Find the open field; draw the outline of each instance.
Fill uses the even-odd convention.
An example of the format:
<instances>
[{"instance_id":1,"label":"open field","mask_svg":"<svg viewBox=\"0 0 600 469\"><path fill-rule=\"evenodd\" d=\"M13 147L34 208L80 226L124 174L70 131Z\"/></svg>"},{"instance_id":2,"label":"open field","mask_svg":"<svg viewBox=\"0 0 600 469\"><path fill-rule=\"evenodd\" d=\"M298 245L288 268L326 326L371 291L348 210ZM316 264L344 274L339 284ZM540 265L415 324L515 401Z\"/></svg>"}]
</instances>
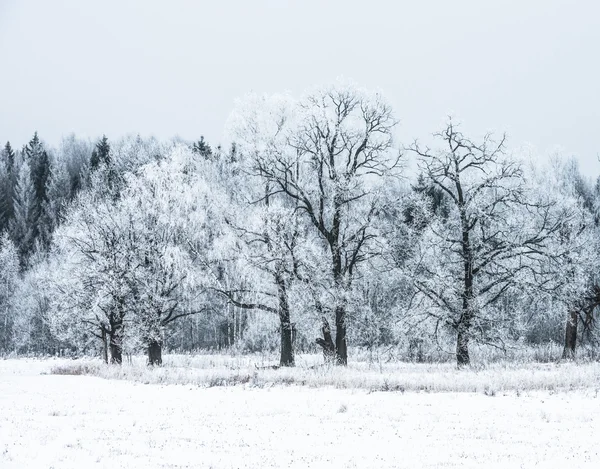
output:
<instances>
[{"instance_id":1,"label":"open field","mask_svg":"<svg viewBox=\"0 0 600 469\"><path fill-rule=\"evenodd\" d=\"M251 382L234 386L214 386L147 384L135 381L44 374L54 367L74 366L71 360L0 360L0 468L60 468L109 467L113 468L196 467L206 468L331 467L411 467L542 467L598 468L600 463L597 435L600 430L600 398L598 394L598 365L566 365L541 374L547 383L560 378L581 383L585 375L596 380L588 385L575 386L569 391L562 385L553 390L461 392L372 392L359 386L317 387L326 382L313 382L306 386L256 385ZM502 374L500 369L451 373L451 369L421 369L431 382L443 383L464 378L474 383L472 376ZM359 370L349 369L345 373L335 371L327 380L348 375L347 384L355 382ZM143 370L146 375L168 376L170 364L159 370ZM213 357L215 367L225 374L227 358ZM188 371L203 362L206 368L208 358L189 358ZM122 372L131 376L142 368L134 363ZM539 372L525 369L520 377ZM299 374L312 372L308 368L296 370ZM415 381L416 372L407 373ZM176 376L188 376L180 370Z\"/></svg>"}]
</instances>

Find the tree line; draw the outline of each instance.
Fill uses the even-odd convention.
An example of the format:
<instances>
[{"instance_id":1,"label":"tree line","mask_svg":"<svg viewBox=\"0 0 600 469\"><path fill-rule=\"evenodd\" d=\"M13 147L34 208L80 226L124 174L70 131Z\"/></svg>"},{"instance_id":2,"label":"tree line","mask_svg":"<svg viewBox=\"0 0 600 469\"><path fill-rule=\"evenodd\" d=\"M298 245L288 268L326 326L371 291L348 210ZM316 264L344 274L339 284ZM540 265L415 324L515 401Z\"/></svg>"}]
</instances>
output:
<instances>
[{"instance_id":1,"label":"tree line","mask_svg":"<svg viewBox=\"0 0 600 469\"><path fill-rule=\"evenodd\" d=\"M508 150L505 136L488 134L478 139L463 134L462 127L451 119L425 143L400 144L394 140L398 119L383 96L344 81L307 92L299 100L287 95L249 95L238 101L226 125L232 147L213 149L207 141L159 140L130 136L112 142L105 136L96 142L69 136L56 149L46 146L37 134L19 151L7 143L0 156L1 232L0 352L6 353L98 353L106 362L121 363L124 354L145 350L150 364L161 364L163 348L186 351L223 348L253 351L280 349L280 366L294 366L296 351L322 350L326 361L343 365L348 363L348 344L368 348L387 346L405 350L407 357L420 360L433 350L453 357L459 366L470 364L473 343L503 349L551 341L564 344L563 358L574 358L578 341L593 347L597 340L594 325L600 298L598 240L600 186L582 176L574 159L554 157L540 163ZM408 160L417 160L416 172L407 167Z\"/></svg>"}]
</instances>

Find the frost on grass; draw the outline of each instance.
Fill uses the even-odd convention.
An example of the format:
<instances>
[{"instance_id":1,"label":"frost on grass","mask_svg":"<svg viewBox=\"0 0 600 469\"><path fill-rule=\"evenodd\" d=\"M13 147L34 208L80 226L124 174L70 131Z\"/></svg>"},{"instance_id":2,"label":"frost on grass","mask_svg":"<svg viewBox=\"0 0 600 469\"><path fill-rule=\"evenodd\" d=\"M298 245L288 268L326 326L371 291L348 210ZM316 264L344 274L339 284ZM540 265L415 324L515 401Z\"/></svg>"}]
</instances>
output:
<instances>
[{"instance_id":1,"label":"frost on grass","mask_svg":"<svg viewBox=\"0 0 600 469\"><path fill-rule=\"evenodd\" d=\"M203 387L238 386L263 388L275 386L303 386L311 388L330 387L341 389L356 389L368 391L397 392L415 391L436 392L475 392L493 396L497 393L507 391L517 392L537 390L556 391L576 389L600 389L600 362L580 363L565 362L555 363L494 363L484 366L461 369L450 363L429 364L352 362L346 367L329 366L320 364L321 357L317 355L298 356L298 367L276 369L259 366L263 359L255 356L232 357L220 355L202 355L196 356L166 355L164 366L152 368L146 366L144 357L134 357L131 363L120 366L108 366L97 360L61 361L52 368L52 374L85 374L111 380L125 380L151 384L170 384L191 385Z\"/></svg>"}]
</instances>

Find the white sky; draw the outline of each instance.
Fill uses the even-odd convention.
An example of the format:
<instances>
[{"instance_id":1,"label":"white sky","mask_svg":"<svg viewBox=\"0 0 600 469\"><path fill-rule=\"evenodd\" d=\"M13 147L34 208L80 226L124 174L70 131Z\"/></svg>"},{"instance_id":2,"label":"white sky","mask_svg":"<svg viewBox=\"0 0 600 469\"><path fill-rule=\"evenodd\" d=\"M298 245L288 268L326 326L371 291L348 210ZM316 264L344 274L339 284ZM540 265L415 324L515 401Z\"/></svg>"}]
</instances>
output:
<instances>
[{"instance_id":1,"label":"white sky","mask_svg":"<svg viewBox=\"0 0 600 469\"><path fill-rule=\"evenodd\" d=\"M264 0L162 1L0 0L0 140L22 146L37 129L43 139L54 145L69 132L93 138L105 132L110 139L133 132L165 138L177 134L192 140L203 134L213 145L223 140L223 126L236 98L249 91L301 93L307 87L332 81L340 74L368 87L383 89L401 120L398 137L404 144L438 130L450 112L462 120L465 133L477 135L487 130L507 131L511 147L529 142L545 153L558 144L569 154L577 155L587 175L600 174L597 156L600 152L600 3L593 0L474 0L386 1Z\"/></svg>"}]
</instances>

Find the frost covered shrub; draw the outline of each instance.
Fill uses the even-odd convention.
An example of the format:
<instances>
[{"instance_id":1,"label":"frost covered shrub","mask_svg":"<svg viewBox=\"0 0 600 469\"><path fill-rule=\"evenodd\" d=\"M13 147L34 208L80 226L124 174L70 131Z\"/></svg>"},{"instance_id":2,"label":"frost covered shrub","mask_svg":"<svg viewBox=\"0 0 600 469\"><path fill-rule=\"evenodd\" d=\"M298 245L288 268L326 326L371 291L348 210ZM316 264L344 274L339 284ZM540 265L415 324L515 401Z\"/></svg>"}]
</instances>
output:
<instances>
[{"instance_id":1,"label":"frost covered shrub","mask_svg":"<svg viewBox=\"0 0 600 469\"><path fill-rule=\"evenodd\" d=\"M279 336L278 323L277 318L273 315L262 313L256 313L251 315L252 319L248 322L248 326L240 342L240 347L243 351L253 353L269 351L267 352L273 352L278 349L280 340Z\"/></svg>"},{"instance_id":2,"label":"frost covered shrub","mask_svg":"<svg viewBox=\"0 0 600 469\"><path fill-rule=\"evenodd\" d=\"M98 373L97 367L93 364L89 363L73 363L71 364L67 364L59 365L52 367L50 373L56 375L94 375Z\"/></svg>"}]
</instances>

